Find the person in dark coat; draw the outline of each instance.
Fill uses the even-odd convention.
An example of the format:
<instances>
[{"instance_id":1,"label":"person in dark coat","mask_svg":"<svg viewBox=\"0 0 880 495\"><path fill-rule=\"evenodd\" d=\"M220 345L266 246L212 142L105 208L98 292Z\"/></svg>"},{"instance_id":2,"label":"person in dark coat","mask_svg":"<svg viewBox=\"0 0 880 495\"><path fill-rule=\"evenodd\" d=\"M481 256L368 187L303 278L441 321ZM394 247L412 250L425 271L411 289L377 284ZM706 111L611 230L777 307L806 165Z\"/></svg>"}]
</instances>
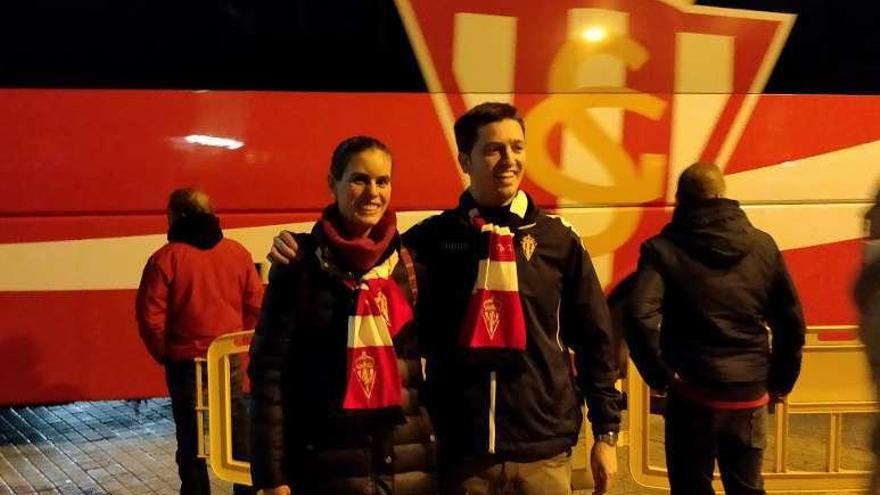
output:
<instances>
[{"instance_id":1,"label":"person in dark coat","mask_svg":"<svg viewBox=\"0 0 880 495\"><path fill-rule=\"evenodd\" d=\"M642 245L636 278L626 314L626 335L632 359L651 388L668 391L665 432L667 465L672 494L702 495L714 493L711 484L716 459L727 494L764 494L760 470L766 439L767 404L780 399L792 389L799 374L805 334L804 319L798 297L781 254L770 235L753 227L736 201L724 198L725 187L722 172L714 164L696 163L684 171L678 181L677 204L670 223Z\"/></svg>"},{"instance_id":2,"label":"person in dark coat","mask_svg":"<svg viewBox=\"0 0 880 495\"><path fill-rule=\"evenodd\" d=\"M417 289L414 266L406 250L401 248L395 213L388 208L391 195L392 162L387 147L374 138L359 136L342 141L333 153L328 185L336 201L326 208L311 233L296 236L305 254L290 264L273 264L261 315L251 347L250 374L252 386L252 452L251 471L254 487L272 495L375 495L430 495L435 491L433 433L417 397L422 371L414 343L411 305Z\"/></svg>"},{"instance_id":3,"label":"person in dark coat","mask_svg":"<svg viewBox=\"0 0 880 495\"><path fill-rule=\"evenodd\" d=\"M859 330L860 336L865 345L869 364L873 380L877 389L877 397L880 401L880 191L878 191L876 202L868 211L865 216L866 237L864 242L863 261L863 267L858 275L854 288L854 296L859 312ZM880 494L880 471L877 466L880 455L880 423L875 428L872 441L872 449L875 459L874 473L872 477L870 495Z\"/></svg>"}]
</instances>

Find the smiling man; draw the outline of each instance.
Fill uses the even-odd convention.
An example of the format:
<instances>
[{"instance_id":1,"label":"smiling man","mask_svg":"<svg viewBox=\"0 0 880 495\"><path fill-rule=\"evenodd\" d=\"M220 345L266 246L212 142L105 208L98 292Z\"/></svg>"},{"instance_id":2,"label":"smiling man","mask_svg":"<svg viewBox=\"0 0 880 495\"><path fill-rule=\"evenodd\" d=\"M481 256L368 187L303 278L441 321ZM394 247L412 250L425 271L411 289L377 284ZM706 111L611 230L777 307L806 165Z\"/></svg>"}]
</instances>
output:
<instances>
[{"instance_id":1,"label":"smiling man","mask_svg":"<svg viewBox=\"0 0 880 495\"><path fill-rule=\"evenodd\" d=\"M502 103L484 103L463 114L455 123L458 162L471 181L456 207L425 220L402 235L403 242L415 256L420 290L416 313L420 344L426 359L426 403L436 430L443 493L459 495L497 494L548 495L571 494L571 448L576 444L583 420L582 409L585 396L595 439L590 462L596 485L593 493L605 494L617 467L615 444L620 421L620 393L613 387L617 374L611 349L610 317L601 286L579 236L560 219L544 213L520 187L526 169L525 123L515 107ZM268 259L285 264L297 251L291 235L283 233L277 237Z\"/></svg>"},{"instance_id":2,"label":"smiling man","mask_svg":"<svg viewBox=\"0 0 880 495\"><path fill-rule=\"evenodd\" d=\"M412 247L421 271L421 295L417 308L420 337L427 360L427 386L429 408L438 435L442 481L446 494L567 494L571 492L571 448L576 444L582 421L583 396L587 401L595 439L591 463L598 493L604 493L616 468L615 440L619 427L619 394L614 387L616 372L611 352L610 319L602 290L579 236L559 218L548 216L520 187L526 168L525 123L514 106L501 103L483 103L461 116L455 125L459 164L470 179L470 187L460 196L459 205L413 227L405 235L405 242ZM575 372L569 350L574 351Z\"/></svg>"}]
</instances>

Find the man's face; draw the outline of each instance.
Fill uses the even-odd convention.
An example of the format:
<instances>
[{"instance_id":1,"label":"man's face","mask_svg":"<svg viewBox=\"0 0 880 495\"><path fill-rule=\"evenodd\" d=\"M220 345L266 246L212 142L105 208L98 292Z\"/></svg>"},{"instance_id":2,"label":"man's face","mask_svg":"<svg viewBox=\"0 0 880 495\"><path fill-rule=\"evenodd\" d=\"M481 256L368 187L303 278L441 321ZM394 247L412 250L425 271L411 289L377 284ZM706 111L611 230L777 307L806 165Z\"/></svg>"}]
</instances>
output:
<instances>
[{"instance_id":1,"label":"man's face","mask_svg":"<svg viewBox=\"0 0 880 495\"><path fill-rule=\"evenodd\" d=\"M516 120L505 119L500 121L487 124L478 128L477 139L469 154L459 153L459 160L463 170L470 178L469 190L478 204L489 207L508 205L517 193L525 170L525 139L522 128Z\"/></svg>"}]
</instances>

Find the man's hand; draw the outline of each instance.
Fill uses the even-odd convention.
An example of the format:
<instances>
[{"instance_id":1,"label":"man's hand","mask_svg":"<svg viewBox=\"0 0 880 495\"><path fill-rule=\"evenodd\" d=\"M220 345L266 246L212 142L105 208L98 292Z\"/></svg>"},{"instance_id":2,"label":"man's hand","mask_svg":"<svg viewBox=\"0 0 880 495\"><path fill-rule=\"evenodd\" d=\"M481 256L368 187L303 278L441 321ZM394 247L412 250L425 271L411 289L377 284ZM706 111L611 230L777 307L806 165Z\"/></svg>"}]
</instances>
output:
<instances>
[{"instance_id":1,"label":"man's hand","mask_svg":"<svg viewBox=\"0 0 880 495\"><path fill-rule=\"evenodd\" d=\"M610 445L602 441L596 441L591 449L590 464L594 481L594 486L593 495L602 495L608 492L612 479L617 471L617 462L616 447Z\"/></svg>"},{"instance_id":2,"label":"man's hand","mask_svg":"<svg viewBox=\"0 0 880 495\"><path fill-rule=\"evenodd\" d=\"M292 494L291 490L288 485L282 485L277 487L264 489L258 492L259 495L290 495Z\"/></svg>"},{"instance_id":3,"label":"man's hand","mask_svg":"<svg viewBox=\"0 0 880 495\"><path fill-rule=\"evenodd\" d=\"M278 235L273 238L273 244L271 249L266 258L272 263L287 264L296 259L299 254L299 247L290 231L282 230Z\"/></svg>"}]
</instances>

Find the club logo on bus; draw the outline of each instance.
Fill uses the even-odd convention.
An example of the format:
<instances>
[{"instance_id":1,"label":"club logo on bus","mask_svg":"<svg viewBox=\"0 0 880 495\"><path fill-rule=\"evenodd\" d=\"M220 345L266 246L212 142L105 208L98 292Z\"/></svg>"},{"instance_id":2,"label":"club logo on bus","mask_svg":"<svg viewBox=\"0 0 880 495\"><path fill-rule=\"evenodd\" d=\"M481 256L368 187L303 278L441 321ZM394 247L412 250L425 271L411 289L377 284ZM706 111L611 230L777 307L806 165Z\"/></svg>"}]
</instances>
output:
<instances>
[{"instance_id":1,"label":"club logo on bus","mask_svg":"<svg viewBox=\"0 0 880 495\"><path fill-rule=\"evenodd\" d=\"M558 0L553 2L472 0L396 0L443 126L450 130L452 117L487 99L515 103L525 115L529 153L527 176L531 183L558 200L558 204L635 206L671 200L670 182L683 168L699 159L715 161L723 166L731 155L793 23L793 15L698 6L686 0ZM581 232L592 255L612 253L631 238L641 222L642 208L613 208L600 230Z\"/></svg>"}]
</instances>

